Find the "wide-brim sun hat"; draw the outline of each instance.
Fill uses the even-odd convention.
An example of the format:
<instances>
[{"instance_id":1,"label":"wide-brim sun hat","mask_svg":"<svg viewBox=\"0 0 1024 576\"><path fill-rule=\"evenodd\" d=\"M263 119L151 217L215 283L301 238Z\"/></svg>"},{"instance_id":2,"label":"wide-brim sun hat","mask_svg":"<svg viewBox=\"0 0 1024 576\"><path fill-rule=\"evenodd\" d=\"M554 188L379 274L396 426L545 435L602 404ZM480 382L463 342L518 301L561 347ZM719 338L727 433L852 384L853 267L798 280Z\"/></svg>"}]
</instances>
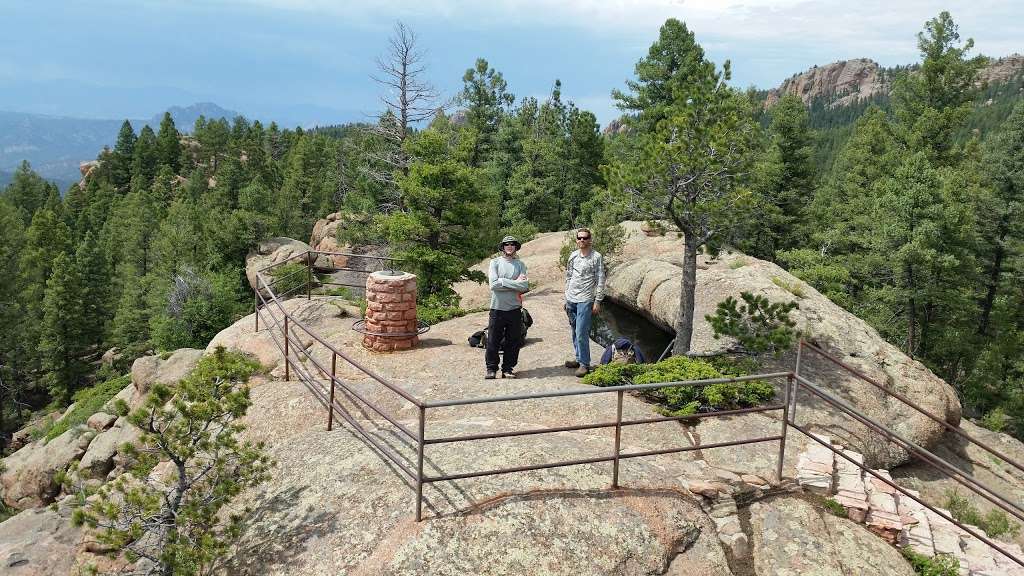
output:
<instances>
[{"instance_id":1,"label":"wide-brim sun hat","mask_svg":"<svg viewBox=\"0 0 1024 576\"><path fill-rule=\"evenodd\" d=\"M516 237L511 235L508 235L504 237L499 245L498 250L499 252L503 250L503 246L510 243L515 245L517 251L521 248L521 244Z\"/></svg>"}]
</instances>

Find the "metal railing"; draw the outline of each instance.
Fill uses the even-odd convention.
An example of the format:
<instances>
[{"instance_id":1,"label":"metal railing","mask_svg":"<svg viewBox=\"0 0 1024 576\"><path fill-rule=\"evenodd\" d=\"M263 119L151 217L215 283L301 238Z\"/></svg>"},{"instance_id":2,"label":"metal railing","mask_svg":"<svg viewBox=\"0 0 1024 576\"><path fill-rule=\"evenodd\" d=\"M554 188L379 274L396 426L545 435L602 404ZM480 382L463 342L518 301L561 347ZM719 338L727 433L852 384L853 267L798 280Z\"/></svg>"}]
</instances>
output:
<instances>
[{"instance_id":1,"label":"metal railing","mask_svg":"<svg viewBox=\"0 0 1024 576\"><path fill-rule=\"evenodd\" d=\"M724 447L771 442L779 442L776 479L782 481L788 427L793 428L955 525L1022 566L1024 562L977 530L967 526L819 439L796 421L800 390L806 391L891 441L1017 518L1024 521L1024 509L967 475L948 462L894 432L802 376L800 372L802 355L807 349L860 379L871 384L963 438L1022 471L1021 465L922 408L903 395L889 389L814 345L803 341L799 344L794 371L757 374L743 377L606 387L592 387L487 397L423 401L361 364L335 347L289 313L262 273L298 258L305 258L311 279L312 260L318 252L309 251L257 271L256 308L257 332L262 313L271 319L271 337L285 359L285 378L290 381L292 371L328 410L327 429L332 430L336 412L363 439L412 482L416 493L416 521L423 519L424 486L438 482L589 464L611 462L611 488L619 488L620 460ZM462 406L595 395L616 394L616 419L565 426L427 438L428 410ZM431 475L424 474L424 459L427 446L599 429L612 429L612 449L605 455L502 468ZM695 414L637 419L623 419L623 399L626 392L645 392L658 389L784 379L781 404ZM782 418L779 434L761 437L630 452L622 452L621 437L623 427L781 410ZM358 390L353 384L337 376L338 358L372 381L401 398L417 411L415 432ZM338 400L337 389L357 405L364 406L395 428L416 450L414 464L370 433ZM295 338L297 329L329 352L331 360L329 369Z\"/></svg>"},{"instance_id":2,"label":"metal railing","mask_svg":"<svg viewBox=\"0 0 1024 576\"><path fill-rule=\"evenodd\" d=\"M1024 568L1024 559L1018 558L975 528L958 521L950 514L926 502L918 496L843 453L811 433L807 428L796 423L799 391L805 390L830 406L849 416L873 432L878 434L906 451L915 458L948 476L962 486L1020 520L1024 522L1024 508L959 469L939 456L890 429L802 376L800 372L803 351L808 350L861 380L870 384L944 427L958 436L996 456L1019 470L1024 471L1021 465L926 410L905 396L882 385L855 368L845 363L814 344L801 340L797 352L795 371L789 383L793 390L786 395L791 405L787 412L788 426L792 427L856 466L879 481L891 487L988 545Z\"/></svg>"}]
</instances>

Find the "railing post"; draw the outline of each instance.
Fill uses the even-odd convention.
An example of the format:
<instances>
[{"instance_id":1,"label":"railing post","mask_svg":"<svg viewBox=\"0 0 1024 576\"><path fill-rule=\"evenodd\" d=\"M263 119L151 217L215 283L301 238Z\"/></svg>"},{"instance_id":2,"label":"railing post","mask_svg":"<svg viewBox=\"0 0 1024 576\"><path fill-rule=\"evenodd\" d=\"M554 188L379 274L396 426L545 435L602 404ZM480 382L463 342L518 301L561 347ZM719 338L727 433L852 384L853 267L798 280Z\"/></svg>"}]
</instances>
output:
<instances>
[{"instance_id":1,"label":"railing post","mask_svg":"<svg viewBox=\"0 0 1024 576\"><path fill-rule=\"evenodd\" d=\"M332 351L331 376L330 399L328 408L329 414L327 430L331 432L333 425L333 415L335 391L336 367L337 353Z\"/></svg>"},{"instance_id":2,"label":"railing post","mask_svg":"<svg viewBox=\"0 0 1024 576\"><path fill-rule=\"evenodd\" d=\"M258 300L259 296L257 291L254 294L254 305L255 327L255 331L258 332L259 330L259 315Z\"/></svg>"},{"instance_id":3,"label":"railing post","mask_svg":"<svg viewBox=\"0 0 1024 576\"><path fill-rule=\"evenodd\" d=\"M789 419L790 390L794 382L794 376L791 374L787 376L784 393L783 418L776 477L777 482L781 484L783 476L783 469L787 434Z\"/></svg>"},{"instance_id":4,"label":"railing post","mask_svg":"<svg viewBox=\"0 0 1024 576\"><path fill-rule=\"evenodd\" d=\"M306 284L307 292L307 300L311 300L311 284L312 268L313 260L310 258L313 256L313 252L309 251L311 252L307 252L307 280Z\"/></svg>"},{"instance_id":5,"label":"railing post","mask_svg":"<svg viewBox=\"0 0 1024 576\"><path fill-rule=\"evenodd\" d=\"M623 408L623 398L624 394L621 390L617 392L617 410L614 445L613 476L612 489L619 487L618 479L619 473L620 447L622 414Z\"/></svg>"},{"instance_id":6,"label":"railing post","mask_svg":"<svg viewBox=\"0 0 1024 576\"><path fill-rule=\"evenodd\" d=\"M416 521L419 522L422 520L423 463L424 457L425 423L425 406L419 406L419 423L418 446L416 491L417 495L416 514Z\"/></svg>"},{"instance_id":7,"label":"railing post","mask_svg":"<svg viewBox=\"0 0 1024 576\"><path fill-rule=\"evenodd\" d=\"M289 318L287 314L284 315L284 349L285 371L285 380L290 382L290 372L289 349Z\"/></svg>"}]
</instances>

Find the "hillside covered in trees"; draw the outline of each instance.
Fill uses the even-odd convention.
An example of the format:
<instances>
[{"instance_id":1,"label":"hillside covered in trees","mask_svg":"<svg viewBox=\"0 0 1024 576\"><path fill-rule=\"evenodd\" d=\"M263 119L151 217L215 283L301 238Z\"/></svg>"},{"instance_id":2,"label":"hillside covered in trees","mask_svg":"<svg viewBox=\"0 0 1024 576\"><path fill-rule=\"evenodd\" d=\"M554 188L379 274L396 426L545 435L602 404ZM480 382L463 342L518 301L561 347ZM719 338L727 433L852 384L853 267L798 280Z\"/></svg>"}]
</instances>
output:
<instances>
[{"instance_id":1,"label":"hillside covered in trees","mask_svg":"<svg viewBox=\"0 0 1024 576\"><path fill-rule=\"evenodd\" d=\"M143 351L201 347L253 305L244 273L245 254L259 241L276 235L307 239L316 219L338 210L350 216L342 242L386 245L404 268L419 274L422 305L434 308L458 307L453 282L474 277L469 266L488 255L504 233L522 237L589 224L608 240L611 226L626 218L665 219L677 225L692 246L711 251L734 248L780 264L874 327L957 388L969 416L983 418L990 427L1024 435L1024 230L1020 211L1024 184L1024 107L1016 80L979 91L974 82L981 64L946 12L928 22L918 39L922 62L894 75L892 94L839 110L787 96L765 111L761 95L728 87L729 68L710 62L686 25L671 19L622 91L614 91L627 128L602 135L594 115L563 99L557 79L546 99L516 98L500 72L480 58L467 68L455 106L444 106L417 60L416 36L399 24L381 64L382 108L378 123L291 131L237 117L232 121L199 119L190 127L177 127L168 114L157 130L124 123L114 147L99 154L97 167L63 193L23 164L0 196L0 276L0 435L6 438L38 410L62 408L80 392L119 376ZM120 360L101 368L100 355L116 346Z\"/></svg>"}]
</instances>

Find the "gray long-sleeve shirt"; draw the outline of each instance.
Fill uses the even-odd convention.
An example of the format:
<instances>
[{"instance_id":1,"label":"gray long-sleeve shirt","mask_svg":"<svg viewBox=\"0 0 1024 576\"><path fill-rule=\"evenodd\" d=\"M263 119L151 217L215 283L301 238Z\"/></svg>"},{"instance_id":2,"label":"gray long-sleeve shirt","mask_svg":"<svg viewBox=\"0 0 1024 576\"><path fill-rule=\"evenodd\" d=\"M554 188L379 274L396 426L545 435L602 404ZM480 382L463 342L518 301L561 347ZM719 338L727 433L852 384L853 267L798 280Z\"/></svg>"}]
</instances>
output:
<instances>
[{"instance_id":1,"label":"gray long-sleeve shirt","mask_svg":"<svg viewBox=\"0 0 1024 576\"><path fill-rule=\"evenodd\" d=\"M604 291L605 275L603 257L599 252L593 250L586 256L582 255L580 251L576 250L570 254L566 268L566 280L565 295L566 301L575 303L592 302L599 302L603 299Z\"/></svg>"},{"instance_id":2,"label":"gray long-sleeve shirt","mask_svg":"<svg viewBox=\"0 0 1024 576\"><path fill-rule=\"evenodd\" d=\"M490 308L505 311L517 309L522 306L518 295L529 291L528 280L516 280L520 276L527 274L527 266L517 258L510 259L504 256L499 256L492 259L489 265L488 276L491 292Z\"/></svg>"}]
</instances>

